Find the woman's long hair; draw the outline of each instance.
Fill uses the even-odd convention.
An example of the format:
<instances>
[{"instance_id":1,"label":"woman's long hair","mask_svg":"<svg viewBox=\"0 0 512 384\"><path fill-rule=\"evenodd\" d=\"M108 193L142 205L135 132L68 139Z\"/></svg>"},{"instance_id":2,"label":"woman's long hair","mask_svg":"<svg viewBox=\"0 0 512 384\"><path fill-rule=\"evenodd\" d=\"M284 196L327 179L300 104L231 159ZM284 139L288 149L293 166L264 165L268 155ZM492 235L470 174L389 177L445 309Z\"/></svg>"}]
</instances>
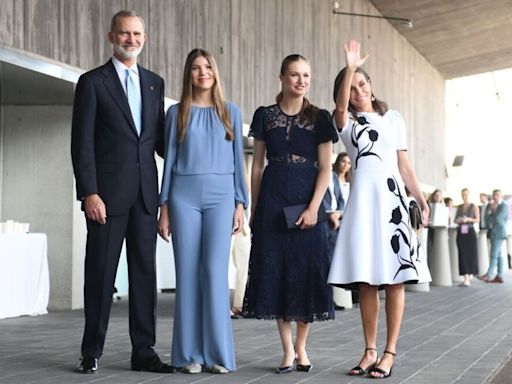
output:
<instances>
[{"instance_id":1,"label":"woman's long hair","mask_svg":"<svg viewBox=\"0 0 512 384\"><path fill-rule=\"evenodd\" d=\"M314 123L317 111L320 109L309 102L309 100L305 97L303 97L303 104L301 109L299 113L299 117L301 121L307 120ZM282 62L280 72L283 77L286 73L290 64L301 60L309 64L308 60L303 56L299 54L292 54L285 57ZM283 100L284 96L281 90L276 97L276 103L279 104Z\"/></svg>"},{"instance_id":2,"label":"woman's long hair","mask_svg":"<svg viewBox=\"0 0 512 384\"><path fill-rule=\"evenodd\" d=\"M216 111L222 122L226 131L226 140L230 141L234 140L234 133L231 124L231 120L220 82L219 72L215 61L212 55L207 51L203 49L194 49L188 54L184 68L182 93L178 110L177 131L177 139L178 143L182 142L186 134L191 106L193 99L192 72L192 66L195 59L202 56L209 62L214 76L214 83L212 89L212 98Z\"/></svg>"},{"instance_id":3,"label":"woman's long hair","mask_svg":"<svg viewBox=\"0 0 512 384\"><path fill-rule=\"evenodd\" d=\"M373 93L373 88L372 90L372 106L374 111L383 116L388 110L388 106L387 103L376 98ZM343 82L347 68L348 67L344 67L338 74L336 78L334 83L333 96L334 102L336 102L337 96ZM362 69L363 68L358 67L355 72L363 75L370 84L371 84L370 78L367 72ZM350 112L353 117L357 117L357 111L349 101L348 111Z\"/></svg>"},{"instance_id":4,"label":"woman's long hair","mask_svg":"<svg viewBox=\"0 0 512 384\"><path fill-rule=\"evenodd\" d=\"M346 152L342 152L337 155L337 156L333 165L333 171L339 176L340 172L341 173L340 169L341 163L344 157L349 157L348 153ZM347 172L346 171L345 178L347 182L351 182L352 180L352 168L351 166Z\"/></svg>"}]
</instances>

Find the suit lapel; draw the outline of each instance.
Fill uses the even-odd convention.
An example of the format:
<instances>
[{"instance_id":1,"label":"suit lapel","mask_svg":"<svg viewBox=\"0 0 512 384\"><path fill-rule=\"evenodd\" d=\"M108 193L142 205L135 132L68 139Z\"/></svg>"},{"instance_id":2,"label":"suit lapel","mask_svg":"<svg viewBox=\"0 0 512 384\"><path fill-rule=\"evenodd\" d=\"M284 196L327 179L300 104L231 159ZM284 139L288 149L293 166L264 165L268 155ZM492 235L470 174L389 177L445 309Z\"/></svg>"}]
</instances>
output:
<instances>
[{"instance_id":1,"label":"suit lapel","mask_svg":"<svg viewBox=\"0 0 512 384\"><path fill-rule=\"evenodd\" d=\"M112 62L110 60L105 66L103 72L105 76L104 84L110 94L111 94L112 98L119 107L123 113L131 127L134 134L137 135L137 133L128 102L126 95L119 79L119 77Z\"/></svg>"},{"instance_id":2,"label":"suit lapel","mask_svg":"<svg viewBox=\"0 0 512 384\"><path fill-rule=\"evenodd\" d=\"M156 86L151 81L146 70L140 66L138 66L139 72L142 103L142 127L141 138L149 133L149 127L151 127L151 116L153 116L150 112L146 106L153 105L156 92Z\"/></svg>"}]
</instances>

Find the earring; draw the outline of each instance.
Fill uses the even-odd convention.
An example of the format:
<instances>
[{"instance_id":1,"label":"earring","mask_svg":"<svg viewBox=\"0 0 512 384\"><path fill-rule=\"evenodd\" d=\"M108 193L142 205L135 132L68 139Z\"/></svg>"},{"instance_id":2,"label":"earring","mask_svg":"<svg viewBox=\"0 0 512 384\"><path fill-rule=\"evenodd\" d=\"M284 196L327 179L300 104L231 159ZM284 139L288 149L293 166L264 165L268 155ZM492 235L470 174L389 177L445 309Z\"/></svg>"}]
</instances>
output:
<instances>
[{"instance_id":1,"label":"earring","mask_svg":"<svg viewBox=\"0 0 512 384\"><path fill-rule=\"evenodd\" d=\"M371 97L371 101L375 101L376 100L375 96L372 95Z\"/></svg>"}]
</instances>

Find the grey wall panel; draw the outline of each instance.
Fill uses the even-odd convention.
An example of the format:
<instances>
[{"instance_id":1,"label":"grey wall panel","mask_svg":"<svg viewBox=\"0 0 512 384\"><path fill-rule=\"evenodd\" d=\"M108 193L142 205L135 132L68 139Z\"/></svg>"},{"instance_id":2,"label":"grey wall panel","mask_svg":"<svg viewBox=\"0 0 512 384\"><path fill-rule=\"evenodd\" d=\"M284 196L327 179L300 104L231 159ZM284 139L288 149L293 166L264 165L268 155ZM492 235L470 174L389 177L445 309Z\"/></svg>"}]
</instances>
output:
<instances>
[{"instance_id":1,"label":"grey wall panel","mask_svg":"<svg viewBox=\"0 0 512 384\"><path fill-rule=\"evenodd\" d=\"M331 0L86 0L1 0L4 6L0 12L0 42L86 69L92 68L105 62L111 54L110 45L106 39L111 16L121 8L133 8L145 18L148 40L140 61L166 79L166 95L176 99L180 96L183 66L186 55L192 48L203 47L212 52L218 63L226 96L242 106L245 121L249 123L255 109L260 105L272 103L279 88L278 74L280 62L286 54L298 52L309 58L312 66L312 83L309 97L316 105L332 109L332 81L343 64L343 42L352 37L362 41L363 50L372 56L365 67L370 74L377 94L402 113L408 125L411 156L423 183L445 187L444 164L444 79L387 21L383 20L333 15ZM347 0L343 5L355 13L377 13L369 1Z\"/></svg>"},{"instance_id":2,"label":"grey wall panel","mask_svg":"<svg viewBox=\"0 0 512 384\"><path fill-rule=\"evenodd\" d=\"M2 206L2 218L30 223L30 232L45 232L48 236L48 258L51 286L50 285L51 308L70 308L72 292L72 254L73 228L69 219L74 209L75 203L69 152L71 113L71 106L39 106L11 105L2 107L3 121L3 140L8 144L3 147L3 192L1 196Z\"/></svg>"}]
</instances>

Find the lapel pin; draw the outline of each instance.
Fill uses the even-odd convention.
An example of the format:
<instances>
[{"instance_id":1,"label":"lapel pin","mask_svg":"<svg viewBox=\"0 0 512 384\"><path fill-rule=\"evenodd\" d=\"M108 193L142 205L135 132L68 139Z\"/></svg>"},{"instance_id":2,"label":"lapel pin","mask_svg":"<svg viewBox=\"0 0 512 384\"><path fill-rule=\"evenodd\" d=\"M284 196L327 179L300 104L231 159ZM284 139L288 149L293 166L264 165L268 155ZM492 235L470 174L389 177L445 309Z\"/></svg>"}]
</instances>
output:
<instances>
[{"instance_id":1,"label":"lapel pin","mask_svg":"<svg viewBox=\"0 0 512 384\"><path fill-rule=\"evenodd\" d=\"M151 84L150 89L151 90L155 89L154 88Z\"/></svg>"}]
</instances>

